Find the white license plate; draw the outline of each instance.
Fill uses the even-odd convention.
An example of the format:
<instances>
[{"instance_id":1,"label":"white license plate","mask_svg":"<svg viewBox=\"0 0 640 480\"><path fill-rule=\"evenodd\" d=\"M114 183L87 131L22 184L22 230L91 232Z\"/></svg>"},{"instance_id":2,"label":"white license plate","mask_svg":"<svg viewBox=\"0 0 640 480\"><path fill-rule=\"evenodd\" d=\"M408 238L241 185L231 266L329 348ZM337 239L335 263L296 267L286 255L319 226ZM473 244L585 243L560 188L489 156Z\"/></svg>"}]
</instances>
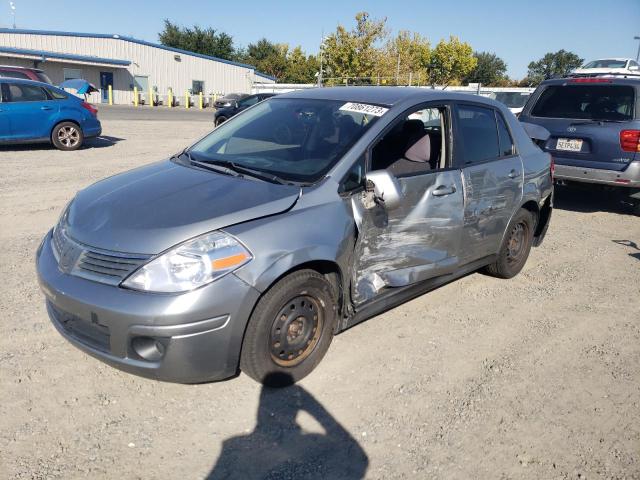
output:
<instances>
[{"instance_id":1,"label":"white license plate","mask_svg":"<svg viewBox=\"0 0 640 480\"><path fill-rule=\"evenodd\" d=\"M581 151L583 142L583 140L578 139L574 139L558 138L556 148L558 150L577 152Z\"/></svg>"}]
</instances>

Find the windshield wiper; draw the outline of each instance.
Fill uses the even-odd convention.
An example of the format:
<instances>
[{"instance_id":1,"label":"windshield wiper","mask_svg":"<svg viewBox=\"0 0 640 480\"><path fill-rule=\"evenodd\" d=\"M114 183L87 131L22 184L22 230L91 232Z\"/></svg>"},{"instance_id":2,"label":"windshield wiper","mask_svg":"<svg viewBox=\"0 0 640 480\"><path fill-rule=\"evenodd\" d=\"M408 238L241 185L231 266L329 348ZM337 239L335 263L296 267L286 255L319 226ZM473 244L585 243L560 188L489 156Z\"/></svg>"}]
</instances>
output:
<instances>
[{"instance_id":1,"label":"windshield wiper","mask_svg":"<svg viewBox=\"0 0 640 480\"><path fill-rule=\"evenodd\" d=\"M194 160L186 151L185 153L189 158L191 164L209 170L228 175L235 177L244 177L239 172L224 165L208 161L204 161Z\"/></svg>"},{"instance_id":2,"label":"windshield wiper","mask_svg":"<svg viewBox=\"0 0 640 480\"><path fill-rule=\"evenodd\" d=\"M212 165L232 172L237 176L242 176L241 174L247 175L262 180L283 185L292 183L271 173L270 173L238 165L232 161L207 159L196 161L192 160L192 163L196 162L197 164Z\"/></svg>"},{"instance_id":3,"label":"windshield wiper","mask_svg":"<svg viewBox=\"0 0 640 480\"><path fill-rule=\"evenodd\" d=\"M600 124L607 123L621 123L625 122L624 120L604 119L588 119L586 120L577 122L573 122L569 125L571 126L575 126L592 124L596 123Z\"/></svg>"}]
</instances>

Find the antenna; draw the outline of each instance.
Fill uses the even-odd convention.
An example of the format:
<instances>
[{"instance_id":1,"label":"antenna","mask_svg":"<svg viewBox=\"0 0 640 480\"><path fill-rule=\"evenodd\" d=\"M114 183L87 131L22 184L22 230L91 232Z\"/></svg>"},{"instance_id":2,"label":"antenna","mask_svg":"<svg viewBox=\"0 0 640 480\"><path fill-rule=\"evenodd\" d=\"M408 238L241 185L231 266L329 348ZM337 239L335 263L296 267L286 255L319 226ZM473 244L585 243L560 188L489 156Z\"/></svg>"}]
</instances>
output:
<instances>
[{"instance_id":1,"label":"antenna","mask_svg":"<svg viewBox=\"0 0 640 480\"><path fill-rule=\"evenodd\" d=\"M13 19L13 29L16 29L15 14L16 16L16 6L14 2L12 1L9 2L9 3Z\"/></svg>"}]
</instances>

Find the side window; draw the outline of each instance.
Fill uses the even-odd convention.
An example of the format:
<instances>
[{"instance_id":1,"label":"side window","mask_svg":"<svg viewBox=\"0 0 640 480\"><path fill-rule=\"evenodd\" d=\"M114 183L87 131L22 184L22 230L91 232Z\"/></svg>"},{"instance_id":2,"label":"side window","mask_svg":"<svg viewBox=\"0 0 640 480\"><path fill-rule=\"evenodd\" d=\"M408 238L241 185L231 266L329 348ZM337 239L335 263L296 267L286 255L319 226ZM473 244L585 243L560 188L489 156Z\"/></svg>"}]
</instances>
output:
<instances>
[{"instance_id":1,"label":"side window","mask_svg":"<svg viewBox=\"0 0 640 480\"><path fill-rule=\"evenodd\" d=\"M365 156L363 155L351 168L348 172L342 181L339 188L338 192L341 193L349 192L358 189L364 185L365 169Z\"/></svg>"},{"instance_id":2,"label":"side window","mask_svg":"<svg viewBox=\"0 0 640 480\"><path fill-rule=\"evenodd\" d=\"M396 176L424 174L448 167L447 160L447 130L445 126L447 122L447 107L441 106L431 106L417 109L402 116L396 120L391 128L371 149L371 170L387 169Z\"/></svg>"},{"instance_id":3,"label":"side window","mask_svg":"<svg viewBox=\"0 0 640 480\"><path fill-rule=\"evenodd\" d=\"M259 97L257 96L253 96L242 100L238 102L239 106L246 107L252 106L253 105L259 102Z\"/></svg>"},{"instance_id":4,"label":"side window","mask_svg":"<svg viewBox=\"0 0 640 480\"><path fill-rule=\"evenodd\" d=\"M60 91L48 88L49 89L46 89L50 97L57 100L60 100L68 98L67 95L66 95L61 92Z\"/></svg>"},{"instance_id":5,"label":"side window","mask_svg":"<svg viewBox=\"0 0 640 480\"><path fill-rule=\"evenodd\" d=\"M495 113L497 121L499 142L500 156L509 156L515 153L513 141L511 135L504 119L500 112L496 111Z\"/></svg>"},{"instance_id":6,"label":"side window","mask_svg":"<svg viewBox=\"0 0 640 480\"><path fill-rule=\"evenodd\" d=\"M458 131L459 136L458 143L462 151L465 164L470 164L477 163L499 157L499 146L498 135L495 116L493 109L470 105L458 105L457 109Z\"/></svg>"},{"instance_id":7,"label":"side window","mask_svg":"<svg viewBox=\"0 0 640 480\"><path fill-rule=\"evenodd\" d=\"M29 79L28 75L22 72L14 71L3 71L1 72L0 73L0 77L14 78L21 79Z\"/></svg>"},{"instance_id":8,"label":"side window","mask_svg":"<svg viewBox=\"0 0 640 480\"><path fill-rule=\"evenodd\" d=\"M44 89L38 86L23 84L9 84L9 90L11 102L23 102L44 101L48 99Z\"/></svg>"}]
</instances>

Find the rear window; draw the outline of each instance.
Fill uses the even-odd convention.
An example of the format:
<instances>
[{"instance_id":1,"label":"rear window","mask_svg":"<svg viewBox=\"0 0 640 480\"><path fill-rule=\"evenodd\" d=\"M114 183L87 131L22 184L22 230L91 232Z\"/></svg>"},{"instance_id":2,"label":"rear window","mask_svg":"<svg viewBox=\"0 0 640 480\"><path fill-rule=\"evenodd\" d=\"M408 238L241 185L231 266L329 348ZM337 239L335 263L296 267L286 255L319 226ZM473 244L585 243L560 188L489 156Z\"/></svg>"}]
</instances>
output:
<instances>
[{"instance_id":1,"label":"rear window","mask_svg":"<svg viewBox=\"0 0 640 480\"><path fill-rule=\"evenodd\" d=\"M22 72L17 71L5 70L0 70L0 77L12 78L25 79L30 79L29 76Z\"/></svg>"},{"instance_id":2,"label":"rear window","mask_svg":"<svg viewBox=\"0 0 640 480\"><path fill-rule=\"evenodd\" d=\"M35 72L35 73L39 80L45 83L52 84L52 82L50 78L43 72Z\"/></svg>"},{"instance_id":3,"label":"rear window","mask_svg":"<svg viewBox=\"0 0 640 480\"><path fill-rule=\"evenodd\" d=\"M634 113L634 87L625 85L553 85L546 88L536 102L531 112L531 116L538 117L582 119L611 120L632 120Z\"/></svg>"}]
</instances>

